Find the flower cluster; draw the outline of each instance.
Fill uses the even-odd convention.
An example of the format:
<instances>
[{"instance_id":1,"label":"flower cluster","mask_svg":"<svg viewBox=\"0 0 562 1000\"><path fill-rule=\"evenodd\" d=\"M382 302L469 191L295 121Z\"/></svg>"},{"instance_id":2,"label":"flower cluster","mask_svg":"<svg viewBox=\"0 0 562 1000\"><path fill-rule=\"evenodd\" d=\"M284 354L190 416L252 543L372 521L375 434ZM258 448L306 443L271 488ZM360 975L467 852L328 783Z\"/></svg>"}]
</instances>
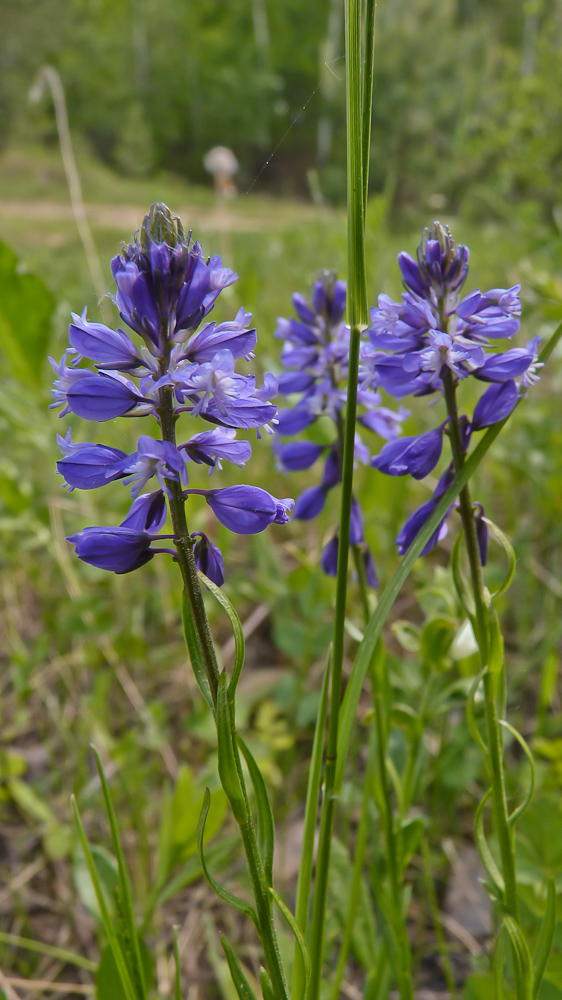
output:
<instances>
[{"instance_id":1,"label":"flower cluster","mask_svg":"<svg viewBox=\"0 0 562 1000\"><path fill-rule=\"evenodd\" d=\"M456 422L461 451L466 453L472 434L502 420L510 414L519 398L538 377L537 349L540 337L535 337L524 348L512 348L502 353L489 352L490 340L509 339L519 331L521 309L518 285L506 290L495 288L483 293L477 290L463 297L461 293L468 271L469 249L465 246L457 246L448 229L437 222L423 233L416 260L406 253L400 253L398 260L405 287L401 302L394 302L386 295L379 295L378 306L371 311L372 324L368 332L369 340L362 353L362 385L382 387L397 399L410 394L418 396L441 392L447 401L447 418L438 428L415 437L408 436L389 442L371 462L373 467L389 475L410 475L419 480L433 471L441 456L444 433L451 433L451 420ZM402 529L397 540L399 553L403 555L452 481L454 473L452 464L442 475L433 496L412 515ZM470 376L489 385L477 403L471 420L456 413L456 385ZM474 504L482 564L486 561L487 531L481 504ZM424 555L446 534L449 511L425 547Z\"/></svg>"},{"instance_id":2,"label":"flower cluster","mask_svg":"<svg viewBox=\"0 0 562 1000\"><path fill-rule=\"evenodd\" d=\"M301 294L294 294L292 301L298 318L279 319L276 336L284 341L281 358L286 371L279 377L279 390L283 395L297 398L294 406L280 410L276 430L280 438L292 437L306 431L321 417L328 417L332 426L332 441L327 445L304 439L276 444L275 450L281 465L287 472L309 469L321 457L324 465L320 484L306 488L297 500L294 513L295 519L310 520L322 511L329 491L340 482L343 456L343 434L345 414L350 332L343 319L346 301L346 284L330 272L323 272L314 283L309 303ZM380 393L367 384L358 393L359 425L387 440L394 440L400 432L400 424L406 415L405 411L396 412L382 405ZM363 558L367 580L370 586L377 586L374 560L364 540L363 517L359 502L353 497L350 531L350 545L359 547ZM337 570L338 532L328 542L322 553L322 567L327 574L335 575ZM358 432L355 438L355 459L365 465L369 460L369 451Z\"/></svg>"},{"instance_id":3,"label":"flower cluster","mask_svg":"<svg viewBox=\"0 0 562 1000\"><path fill-rule=\"evenodd\" d=\"M121 329L116 330L74 314L69 330L70 345L59 364L50 358L56 374L52 407L62 407L61 416L71 413L100 423L121 416L154 416L159 424L161 440L142 434L132 455L101 443L73 443L70 430L58 438L63 457L56 465L69 489L94 489L120 478L131 487L133 504L125 520L116 528L89 527L69 538L82 560L117 573L126 573L148 562L158 552L175 550L153 546L157 539L175 536L158 534L166 522L167 506L180 505L190 493L202 494L220 523L240 535L261 532L269 523L286 523L293 500L278 500L261 488L241 485L217 490L188 489L188 463L207 465L210 474L226 460L242 468L251 456L250 442L236 439L237 429L265 428L271 434L278 407L270 400L277 394L277 380L268 372L260 389L252 376L235 371L236 360L252 358L257 339L249 315L241 308L232 322L204 322L221 291L238 279L236 273L222 266L220 257L205 258L200 246L163 204L154 204L135 240L111 261L117 291L115 302L124 323L137 337L133 339ZM219 585L223 582L222 555L216 546L200 531L189 536L198 567ZM176 441L176 422L182 413L199 416L214 427L195 434L181 444ZM141 492L154 476L159 487L152 493ZM85 357L97 370L77 366Z\"/></svg>"}]
</instances>

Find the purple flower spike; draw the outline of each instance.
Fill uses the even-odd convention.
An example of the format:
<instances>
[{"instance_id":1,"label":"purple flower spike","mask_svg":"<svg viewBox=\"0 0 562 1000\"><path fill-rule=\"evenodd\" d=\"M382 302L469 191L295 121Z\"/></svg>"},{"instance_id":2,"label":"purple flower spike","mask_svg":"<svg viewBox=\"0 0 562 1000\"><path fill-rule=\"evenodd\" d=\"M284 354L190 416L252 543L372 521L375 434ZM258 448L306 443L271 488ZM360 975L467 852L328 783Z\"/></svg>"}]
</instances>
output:
<instances>
[{"instance_id":1,"label":"purple flower spike","mask_svg":"<svg viewBox=\"0 0 562 1000\"><path fill-rule=\"evenodd\" d=\"M78 354L74 361L74 365L85 357L93 361L99 367L109 370L113 369L125 371L143 367L144 363L137 350L126 334L119 330L115 331L100 323L92 323L87 320L87 312L85 308L81 317L73 313L72 317L74 322L69 327L69 342Z\"/></svg>"},{"instance_id":2,"label":"purple flower spike","mask_svg":"<svg viewBox=\"0 0 562 1000\"><path fill-rule=\"evenodd\" d=\"M123 477L125 473L121 471L120 462L128 456L121 450L104 445L86 442L73 445L70 427L65 438L57 434L57 441L62 452L65 457L57 462L57 471L63 476L65 483L71 491L77 488L86 490L98 488L112 481Z\"/></svg>"},{"instance_id":3,"label":"purple flower spike","mask_svg":"<svg viewBox=\"0 0 562 1000\"><path fill-rule=\"evenodd\" d=\"M303 406L292 409L282 409L278 411L276 432L281 436L292 436L301 432L308 426L315 421L316 416L309 411L307 407Z\"/></svg>"},{"instance_id":4,"label":"purple flower spike","mask_svg":"<svg viewBox=\"0 0 562 1000\"><path fill-rule=\"evenodd\" d=\"M472 424L472 430L478 431L504 419L513 411L518 399L518 392L516 382L512 379L502 383L492 384L484 393L475 407Z\"/></svg>"},{"instance_id":5,"label":"purple flower spike","mask_svg":"<svg viewBox=\"0 0 562 1000\"><path fill-rule=\"evenodd\" d=\"M224 582L224 571L222 554L217 546L215 546L203 532L196 532L191 536L194 540L197 536L199 540L195 543L193 551L197 568L214 583L220 587Z\"/></svg>"},{"instance_id":6,"label":"purple flower spike","mask_svg":"<svg viewBox=\"0 0 562 1000\"><path fill-rule=\"evenodd\" d=\"M235 533L244 535L259 533L272 523L282 524L289 522L288 512L294 508L293 499L278 500L260 487L239 485L217 490L187 490L186 494L196 493L204 496L220 523Z\"/></svg>"},{"instance_id":7,"label":"purple flower spike","mask_svg":"<svg viewBox=\"0 0 562 1000\"><path fill-rule=\"evenodd\" d=\"M396 476L409 474L418 479L422 479L433 470L440 458L442 449L444 424L441 427L418 436L404 437L398 438L386 444L378 455L371 459L371 465L386 474Z\"/></svg>"},{"instance_id":8,"label":"purple flower spike","mask_svg":"<svg viewBox=\"0 0 562 1000\"><path fill-rule=\"evenodd\" d=\"M167 515L167 509L165 497L162 489L151 493L142 495L137 497L134 501L127 516L121 524L121 527L126 527L136 531L152 534L159 532L165 523Z\"/></svg>"},{"instance_id":9,"label":"purple flower spike","mask_svg":"<svg viewBox=\"0 0 562 1000\"><path fill-rule=\"evenodd\" d=\"M67 389L66 396L70 410L80 417L101 422L125 415L145 415L154 412L153 402L139 393L134 384L116 373L108 374L101 372L97 375L90 374L76 382Z\"/></svg>"},{"instance_id":10,"label":"purple flower spike","mask_svg":"<svg viewBox=\"0 0 562 1000\"><path fill-rule=\"evenodd\" d=\"M99 527L88 527L66 539L75 546L76 555L83 561L98 568L121 574L130 572L151 560L157 550L150 549L152 538L149 534L126 527L105 528Z\"/></svg>"}]
</instances>

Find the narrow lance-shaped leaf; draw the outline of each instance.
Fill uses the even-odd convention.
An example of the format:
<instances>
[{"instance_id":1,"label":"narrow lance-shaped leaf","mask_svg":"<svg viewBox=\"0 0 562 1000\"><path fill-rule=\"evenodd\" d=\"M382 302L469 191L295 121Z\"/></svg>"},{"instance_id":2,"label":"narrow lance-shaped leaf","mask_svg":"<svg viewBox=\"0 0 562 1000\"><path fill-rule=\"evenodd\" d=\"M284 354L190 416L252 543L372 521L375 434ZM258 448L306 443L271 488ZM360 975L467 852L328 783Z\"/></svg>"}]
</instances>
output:
<instances>
[{"instance_id":1,"label":"narrow lance-shaped leaf","mask_svg":"<svg viewBox=\"0 0 562 1000\"><path fill-rule=\"evenodd\" d=\"M103 892L97 873L94 861L83 825L75 798L71 796L71 802L78 829L79 837L95 892L104 927L115 961L127 1000L138 1000L124 953L118 938L117 932L108 910Z\"/></svg>"},{"instance_id":2,"label":"narrow lance-shaped leaf","mask_svg":"<svg viewBox=\"0 0 562 1000\"><path fill-rule=\"evenodd\" d=\"M200 862L206 879L213 890L221 899L229 905L238 910L250 918L259 931L259 925L257 916L252 906L229 891L220 886L211 874L207 866L204 854L204 843L203 845L205 825L210 806L210 790L206 788L203 803L198 825L197 838L197 843Z\"/></svg>"},{"instance_id":3,"label":"narrow lance-shaped leaf","mask_svg":"<svg viewBox=\"0 0 562 1000\"><path fill-rule=\"evenodd\" d=\"M550 875L547 882L547 901L546 908L533 958L533 999L537 998L553 943L556 929L557 911L557 891L554 876Z\"/></svg>"},{"instance_id":4,"label":"narrow lance-shaped leaf","mask_svg":"<svg viewBox=\"0 0 562 1000\"><path fill-rule=\"evenodd\" d=\"M185 588L182 594L182 617L184 636L187 648L196 680L205 700L214 713L213 701L196 630L188 595Z\"/></svg>"},{"instance_id":5,"label":"narrow lance-shaped leaf","mask_svg":"<svg viewBox=\"0 0 562 1000\"><path fill-rule=\"evenodd\" d=\"M234 607L223 591L210 580L200 571L198 571L199 578L207 587L224 609L228 615L232 625L235 643L235 660L232 675L229 686L229 697L232 702L235 695L236 689L243 665L245 657L245 641L242 626L238 615Z\"/></svg>"},{"instance_id":6,"label":"narrow lance-shaped leaf","mask_svg":"<svg viewBox=\"0 0 562 1000\"><path fill-rule=\"evenodd\" d=\"M137 984L139 995L144 1000L146 993L145 972L141 957L139 941L135 920L131 892L118 830L117 822L102 762L97 748L92 745L92 750L94 754L103 792L104 800L109 821L113 845L118 867L119 881L119 894L121 901L127 938L130 943L134 977Z\"/></svg>"},{"instance_id":7,"label":"narrow lance-shaped leaf","mask_svg":"<svg viewBox=\"0 0 562 1000\"><path fill-rule=\"evenodd\" d=\"M224 951L231 975L239 1000L256 1000L255 995L250 986L241 965L230 944L224 935L221 935L221 943Z\"/></svg>"},{"instance_id":8,"label":"narrow lance-shaped leaf","mask_svg":"<svg viewBox=\"0 0 562 1000\"><path fill-rule=\"evenodd\" d=\"M260 770L250 750L238 733L237 740L247 765L254 790L258 815L258 844L267 883L272 887L273 879L274 840L275 834L274 819L265 783Z\"/></svg>"}]
</instances>

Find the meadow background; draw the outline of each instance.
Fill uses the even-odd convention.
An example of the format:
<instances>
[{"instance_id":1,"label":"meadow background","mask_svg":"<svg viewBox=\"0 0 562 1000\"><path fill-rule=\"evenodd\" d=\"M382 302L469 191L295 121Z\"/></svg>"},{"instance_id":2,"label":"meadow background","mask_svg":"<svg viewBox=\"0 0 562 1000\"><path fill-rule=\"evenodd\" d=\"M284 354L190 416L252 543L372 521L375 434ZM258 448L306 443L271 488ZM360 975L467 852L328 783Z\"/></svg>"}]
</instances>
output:
<instances>
[{"instance_id":1,"label":"meadow background","mask_svg":"<svg viewBox=\"0 0 562 1000\"><path fill-rule=\"evenodd\" d=\"M179 923L188 1000L230 996L215 930L225 926L250 964L256 960L255 941L201 882L194 829L205 783L215 788L214 733L187 664L181 632L177 568L159 559L130 576L117 577L78 563L63 537L88 524L117 524L127 510L127 492L117 484L92 494L65 493L55 473L56 434L68 426L48 409L51 371L45 357L62 355L70 310L102 319L71 209L51 101L27 99L38 70L50 63L62 77L83 193L108 292L112 291L109 262L155 200L165 201L210 253L220 253L241 279L222 295L213 318L227 318L242 305L255 316L260 370L280 369L276 317L290 315L292 291L306 292L318 268L346 271L343 14L339 0L223 0L110 3L106 0L3 0L0 10L0 563L0 966L6 976L90 988L90 971L13 945L5 934L34 938L95 960L103 941L71 818L69 794L75 792L102 865L113 865L89 744L95 741L106 764L147 935L156 944L159 996L170 988L171 925ZM408 0L381 0L378 11L370 190L367 218L369 295L401 293L396 253L415 250L423 227L439 217L472 252L468 289L522 284L523 316L519 343L552 332L562 316L562 9L554 0ZM510 719L532 745L537 763L537 794L520 827L518 862L530 935L544 903L541 885L551 871L562 893L562 699L558 680L561 635L562 357L560 351L492 449L473 492L512 540L518 557L517 578L500 606L507 653ZM240 686L240 723L273 789L280 850L278 881L289 900L294 889L306 770L334 600L334 585L318 568L319 553L337 515L335 495L319 519L241 539L212 523L198 497L189 500L200 528L206 521L225 554L226 590L247 626L248 664ZM460 712L428 719L423 748L428 772L419 800L429 853L411 858L411 931L420 982L430 996L444 996L435 929L424 889L428 856L458 981L467 1000L492 997L486 970L491 917L482 899L469 899L476 878L471 823L483 780L480 758ZM461 686L474 671L473 650L461 647L430 668L424 655L424 621L435 613L460 624L447 567L450 540L418 564L386 630L396 699L417 704L432 668ZM383 585L398 563L393 540L408 514L424 500L425 485L360 469L356 484ZM310 481L307 473L284 477L276 467L269 440L261 441L243 478L280 496L296 496ZM240 162L237 198L218 201L201 162L209 147L230 145ZM215 798L214 868L232 886L244 875L218 791ZM341 932L352 829L340 828L329 930L332 940ZM342 993L357 1000L369 935L359 926ZM562 932L560 928L540 1000L562 998ZM164 875L155 861L164 805L171 800L173 854ZM131 420L130 442L123 444L122 427L87 428L82 437L128 447L141 425ZM358 773L345 787L351 810L360 799L364 747L359 733L355 755ZM232 659L228 621L209 605L224 663ZM514 787L528 778L527 766L514 747L509 758ZM424 401L416 401L406 434L429 420ZM349 615L349 655L361 616L352 593ZM492 583L502 564L499 548L489 569ZM71 995L51 985L44 996ZM404 753L398 728L393 753ZM226 469L221 485L240 478Z\"/></svg>"}]
</instances>

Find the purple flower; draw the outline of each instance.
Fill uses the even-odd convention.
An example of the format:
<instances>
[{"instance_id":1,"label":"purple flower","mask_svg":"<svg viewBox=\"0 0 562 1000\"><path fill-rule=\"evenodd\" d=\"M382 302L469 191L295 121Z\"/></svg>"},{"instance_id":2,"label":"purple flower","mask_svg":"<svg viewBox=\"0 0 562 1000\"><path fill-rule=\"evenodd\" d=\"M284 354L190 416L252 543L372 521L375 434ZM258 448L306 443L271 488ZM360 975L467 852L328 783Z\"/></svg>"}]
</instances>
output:
<instances>
[{"instance_id":1,"label":"purple flower","mask_svg":"<svg viewBox=\"0 0 562 1000\"><path fill-rule=\"evenodd\" d=\"M210 362L218 351L227 349L234 358L244 357L248 359L253 356L253 352L257 342L256 329L249 329L252 316L241 307L234 321L229 321L219 324L209 323L191 338L185 349L184 356L190 360L199 363Z\"/></svg>"},{"instance_id":2,"label":"purple flower","mask_svg":"<svg viewBox=\"0 0 562 1000\"><path fill-rule=\"evenodd\" d=\"M260 532L272 523L282 524L289 522L288 512L294 508L294 501L290 499L278 500L260 487L238 485L216 490L186 490L186 494L202 494L220 523L235 533L246 535Z\"/></svg>"},{"instance_id":3,"label":"purple flower","mask_svg":"<svg viewBox=\"0 0 562 1000\"><path fill-rule=\"evenodd\" d=\"M73 323L69 327L69 340L78 355L74 360L75 365L85 357L93 361L99 367L109 370L114 369L124 371L136 369L145 365L136 348L127 336L120 330L114 331L103 324L88 321L86 307L81 317L76 314L72 313Z\"/></svg>"},{"instance_id":4,"label":"purple flower","mask_svg":"<svg viewBox=\"0 0 562 1000\"><path fill-rule=\"evenodd\" d=\"M454 478L454 470L452 464L443 474L431 499L422 505L410 516L397 536L396 543L399 555L403 557L422 528L433 512L439 500L451 484ZM442 540L446 536L448 529L446 522L453 508L453 504L435 530L419 555L424 556L430 552L438 541Z\"/></svg>"},{"instance_id":5,"label":"purple flower","mask_svg":"<svg viewBox=\"0 0 562 1000\"><path fill-rule=\"evenodd\" d=\"M139 392L134 384L116 372L110 373L99 372L97 376L85 371L86 376L69 385L66 391L66 398L69 409L80 417L101 422L113 419L118 416L140 416L154 412L154 403Z\"/></svg>"},{"instance_id":6,"label":"purple flower","mask_svg":"<svg viewBox=\"0 0 562 1000\"><path fill-rule=\"evenodd\" d=\"M196 532L191 535L192 539L198 538L193 550L196 564L198 569L214 583L220 587L224 583L223 560L222 555L218 547L214 545L204 533L200 532Z\"/></svg>"},{"instance_id":7,"label":"purple flower","mask_svg":"<svg viewBox=\"0 0 562 1000\"><path fill-rule=\"evenodd\" d=\"M283 468L287 471L301 471L310 468L325 450L326 446L307 441L298 441L285 444L277 444L273 447Z\"/></svg>"},{"instance_id":8,"label":"purple flower","mask_svg":"<svg viewBox=\"0 0 562 1000\"><path fill-rule=\"evenodd\" d=\"M155 492L138 496L134 501L127 516L121 524L121 527L127 527L133 530L153 534L161 530L166 520L167 514L166 500L162 489Z\"/></svg>"},{"instance_id":9,"label":"purple flower","mask_svg":"<svg viewBox=\"0 0 562 1000\"><path fill-rule=\"evenodd\" d=\"M215 468L222 469L221 460L225 460L242 467L251 456L251 446L249 442L236 440L236 433L235 429L217 427L212 430L202 432L191 437L186 443L179 446L180 450L185 453L186 460L210 465L210 475Z\"/></svg>"},{"instance_id":10,"label":"purple flower","mask_svg":"<svg viewBox=\"0 0 562 1000\"><path fill-rule=\"evenodd\" d=\"M163 491L169 498L170 494L167 481L181 482L182 478L187 479L185 460L180 451L170 443L166 441L158 441L147 435L142 435L138 440L136 452L124 458L119 464L119 468L128 478L128 483L132 484L131 494L135 499L152 476L156 476Z\"/></svg>"},{"instance_id":11,"label":"purple flower","mask_svg":"<svg viewBox=\"0 0 562 1000\"><path fill-rule=\"evenodd\" d=\"M53 384L52 394L54 401L50 404L50 408L56 408L62 405L63 409L59 416L64 416L71 412L67 397L68 392L71 388L76 386L78 382L93 376L93 372L83 369L75 369L66 365L65 360L69 354L75 353L68 349L63 356L59 364L50 356L49 360L58 377Z\"/></svg>"},{"instance_id":12,"label":"purple flower","mask_svg":"<svg viewBox=\"0 0 562 1000\"><path fill-rule=\"evenodd\" d=\"M67 538L75 547L76 555L83 561L98 568L121 574L128 573L150 561L158 550L151 549L152 536L145 532L121 526L113 528L89 527Z\"/></svg>"},{"instance_id":13,"label":"purple flower","mask_svg":"<svg viewBox=\"0 0 562 1000\"><path fill-rule=\"evenodd\" d=\"M527 387L540 380L536 370L543 366L537 362L537 350L541 337L536 335L524 348L513 348L501 354L489 355L483 366L475 372L475 376L483 381L496 382L504 382L522 375L521 384Z\"/></svg>"},{"instance_id":14,"label":"purple flower","mask_svg":"<svg viewBox=\"0 0 562 1000\"><path fill-rule=\"evenodd\" d=\"M418 436L404 437L398 438L386 444L378 455L371 459L371 465L386 474L396 476L409 474L418 479L422 479L431 472L439 460L442 449L444 424L438 428Z\"/></svg>"},{"instance_id":15,"label":"purple flower","mask_svg":"<svg viewBox=\"0 0 562 1000\"><path fill-rule=\"evenodd\" d=\"M294 511L294 518L298 520L310 520L318 516L322 511L325 505L328 489L324 484L316 486L312 486L304 490L303 492L297 499Z\"/></svg>"},{"instance_id":16,"label":"purple flower","mask_svg":"<svg viewBox=\"0 0 562 1000\"><path fill-rule=\"evenodd\" d=\"M107 446L88 442L72 444L70 427L65 437L57 435L57 441L62 452L65 457L57 462L57 471L63 476L65 483L71 491L77 488L86 490L100 487L116 479L122 478L125 474L121 469L120 463L127 457L123 451Z\"/></svg>"},{"instance_id":17,"label":"purple flower","mask_svg":"<svg viewBox=\"0 0 562 1000\"><path fill-rule=\"evenodd\" d=\"M475 408L472 423L472 429L477 431L505 419L513 410L518 400L518 392L516 382L512 379L507 381L491 385L484 393L478 402Z\"/></svg>"}]
</instances>

